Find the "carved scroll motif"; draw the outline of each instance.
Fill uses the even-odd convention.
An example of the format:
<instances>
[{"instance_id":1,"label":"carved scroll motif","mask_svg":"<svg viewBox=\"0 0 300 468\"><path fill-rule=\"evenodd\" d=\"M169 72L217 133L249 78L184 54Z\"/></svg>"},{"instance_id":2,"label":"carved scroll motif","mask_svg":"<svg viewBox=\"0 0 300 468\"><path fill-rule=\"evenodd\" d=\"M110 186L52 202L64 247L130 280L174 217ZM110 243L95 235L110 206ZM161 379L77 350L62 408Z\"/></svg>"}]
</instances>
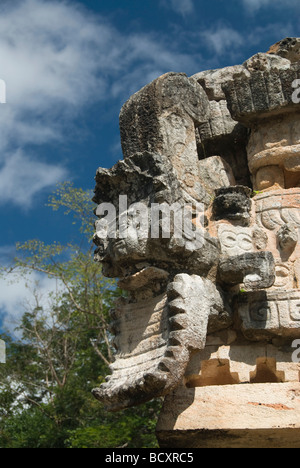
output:
<instances>
[{"instance_id":1,"label":"carved scroll motif","mask_svg":"<svg viewBox=\"0 0 300 468\"><path fill-rule=\"evenodd\" d=\"M300 291L296 290L292 291L264 292L257 294L249 294L240 302L239 313L242 320L242 327L246 336L250 339L260 340L272 336L299 337L300 333Z\"/></svg>"}]
</instances>

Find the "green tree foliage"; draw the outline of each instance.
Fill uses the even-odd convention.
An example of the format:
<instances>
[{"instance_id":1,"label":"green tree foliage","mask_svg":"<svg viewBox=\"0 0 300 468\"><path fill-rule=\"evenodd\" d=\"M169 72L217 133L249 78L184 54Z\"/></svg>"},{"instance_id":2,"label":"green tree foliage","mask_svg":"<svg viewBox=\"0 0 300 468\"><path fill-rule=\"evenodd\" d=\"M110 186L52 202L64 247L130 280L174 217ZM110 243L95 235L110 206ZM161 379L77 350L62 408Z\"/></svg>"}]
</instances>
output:
<instances>
[{"instance_id":1,"label":"green tree foliage","mask_svg":"<svg viewBox=\"0 0 300 468\"><path fill-rule=\"evenodd\" d=\"M40 297L38 283L32 292L33 300L29 307L24 305L24 313L16 331L16 337L2 334L0 338L7 342L7 363L0 366L0 448L77 448L156 447L155 426L161 401L156 401L118 413L108 413L92 395L91 390L103 382L113 358L109 328L109 312L114 300L120 293L114 281L103 277L100 266L93 261L91 241L93 230L93 204L90 199L92 195L67 183L60 186L50 198L49 205L54 211L63 207L73 222L79 221L80 245L54 243L48 246L39 240L32 240L18 246L18 257L10 268L1 268L4 275L14 274L14 278L35 272L53 279L57 283L56 291L49 292L46 300Z\"/></svg>"}]
</instances>

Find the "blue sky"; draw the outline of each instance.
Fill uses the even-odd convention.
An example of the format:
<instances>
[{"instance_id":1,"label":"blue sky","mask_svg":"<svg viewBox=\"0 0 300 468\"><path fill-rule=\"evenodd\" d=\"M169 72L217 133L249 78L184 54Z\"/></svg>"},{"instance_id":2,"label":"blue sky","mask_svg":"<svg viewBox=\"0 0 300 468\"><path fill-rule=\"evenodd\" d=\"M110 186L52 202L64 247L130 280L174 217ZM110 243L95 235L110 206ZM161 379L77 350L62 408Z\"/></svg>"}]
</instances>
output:
<instances>
[{"instance_id":1,"label":"blue sky","mask_svg":"<svg viewBox=\"0 0 300 468\"><path fill-rule=\"evenodd\" d=\"M155 78L168 71L184 72L191 75L203 70L241 63L258 51L267 51L270 45L287 36L299 36L300 0L155 0L0 0L0 78L7 83L7 103L0 105L0 210L1 219L0 262L5 263L13 256L15 243L37 238L49 243L54 241L69 242L75 234L71 219L69 225L63 214L52 213L45 205L57 182L68 180L89 191L94 189L94 178L97 167L110 167L122 157L119 139L118 117L121 106L130 95ZM9 290L3 281L0 285L0 309L4 314L16 307L16 297L21 298L23 289Z\"/></svg>"}]
</instances>

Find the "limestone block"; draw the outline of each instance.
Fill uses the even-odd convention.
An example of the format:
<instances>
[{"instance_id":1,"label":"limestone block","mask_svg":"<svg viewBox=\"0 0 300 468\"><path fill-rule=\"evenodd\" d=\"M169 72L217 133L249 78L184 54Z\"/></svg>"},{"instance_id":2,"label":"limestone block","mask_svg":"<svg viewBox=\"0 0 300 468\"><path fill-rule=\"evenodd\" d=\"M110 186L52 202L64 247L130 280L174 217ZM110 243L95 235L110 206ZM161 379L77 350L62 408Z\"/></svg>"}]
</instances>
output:
<instances>
[{"instance_id":1,"label":"limestone block","mask_svg":"<svg viewBox=\"0 0 300 468\"><path fill-rule=\"evenodd\" d=\"M298 228L296 224L288 223L287 223L280 228L277 234L279 245L282 251L294 250L298 242L299 238Z\"/></svg>"},{"instance_id":2,"label":"limestone block","mask_svg":"<svg viewBox=\"0 0 300 468\"><path fill-rule=\"evenodd\" d=\"M262 291L255 293L245 293L240 296L238 304L238 310L239 316L242 322L242 330L246 338L255 341L267 339L273 336L280 336L294 338L300 338L300 290L295 290L283 291L280 290L276 291Z\"/></svg>"},{"instance_id":3,"label":"limestone block","mask_svg":"<svg viewBox=\"0 0 300 468\"><path fill-rule=\"evenodd\" d=\"M252 192L249 187L241 186L236 186L232 187L227 187L216 190L216 196L213 202L213 215L215 220L226 219L234 221L237 221L241 224L248 225L250 221L251 201L250 196Z\"/></svg>"},{"instance_id":4,"label":"limestone block","mask_svg":"<svg viewBox=\"0 0 300 468\"><path fill-rule=\"evenodd\" d=\"M264 237L266 240L265 250L271 251L275 260L276 279L272 289L281 289L290 290L295 288L299 288L297 281L296 264L300 254L299 233L300 223L300 193L298 188L285 190L268 190L263 193L256 195L254 199L256 214L257 229L264 233Z\"/></svg>"},{"instance_id":5,"label":"limestone block","mask_svg":"<svg viewBox=\"0 0 300 468\"><path fill-rule=\"evenodd\" d=\"M228 109L227 105L226 100L218 101L209 101L209 116L207 122L201 124L198 128L201 141L204 142L207 140L211 140L216 139L222 136L232 134L235 130L238 131L238 123L233 120Z\"/></svg>"},{"instance_id":6,"label":"limestone block","mask_svg":"<svg viewBox=\"0 0 300 468\"><path fill-rule=\"evenodd\" d=\"M239 64L235 66L225 67L221 69L217 69L200 72L192 76L192 78L196 79L203 88L207 94L210 101L214 101L218 102L226 99L222 87L225 81L230 81L234 75L239 74L246 74L245 68Z\"/></svg>"},{"instance_id":7,"label":"limestone block","mask_svg":"<svg viewBox=\"0 0 300 468\"><path fill-rule=\"evenodd\" d=\"M121 279L118 283L118 287L127 291L133 291L148 285L154 280L158 280L163 281L169 279L169 273L164 270L155 267L147 266L141 270L137 273L131 276Z\"/></svg>"},{"instance_id":8,"label":"limestone block","mask_svg":"<svg viewBox=\"0 0 300 468\"><path fill-rule=\"evenodd\" d=\"M296 114L292 113L282 116L271 118L252 129L247 149L250 172L254 174L261 168L277 166L283 172L276 174L274 172L269 176L274 179L274 183L277 183L284 188L288 188L289 183L288 178L291 177L290 172L299 172L300 138L300 132L299 109ZM283 174L287 180L283 183ZM270 185L263 187L265 189L270 188ZM294 111L298 108L294 103L295 108Z\"/></svg>"},{"instance_id":9,"label":"limestone block","mask_svg":"<svg viewBox=\"0 0 300 468\"><path fill-rule=\"evenodd\" d=\"M266 249L272 252L275 259L276 267L276 280L273 288L284 288L288 290L295 288L299 288L297 281L297 272L296 263L300 254L299 232L300 226L300 192L298 188L286 190L276 190L259 194L254 198L256 210L256 220L259 227L264 231L267 236L267 242Z\"/></svg>"},{"instance_id":10,"label":"limestone block","mask_svg":"<svg viewBox=\"0 0 300 468\"><path fill-rule=\"evenodd\" d=\"M251 73L259 71L263 72L273 70L271 69L278 70L282 70L289 69L291 64L289 59L283 58L277 55L279 54L273 55L268 55L268 53L257 53L246 61L244 62L243 66Z\"/></svg>"},{"instance_id":11,"label":"limestone block","mask_svg":"<svg viewBox=\"0 0 300 468\"><path fill-rule=\"evenodd\" d=\"M113 322L110 327L116 336L114 342L117 351L116 360L111 366L112 375L107 378L107 382L98 389L93 390L93 394L111 410L115 410L130 406L138 400L143 401L149 393L157 394L164 388L166 381L166 376L158 371L158 366L167 349L168 329L168 319L166 303L166 296L160 296L150 301L134 304L126 304L125 300L119 301L118 307L113 311Z\"/></svg>"},{"instance_id":12,"label":"limestone block","mask_svg":"<svg viewBox=\"0 0 300 468\"><path fill-rule=\"evenodd\" d=\"M255 246L257 250L267 250L268 240L268 236L266 232L264 230L257 226L256 225L253 229L253 241Z\"/></svg>"},{"instance_id":13,"label":"limestone block","mask_svg":"<svg viewBox=\"0 0 300 468\"><path fill-rule=\"evenodd\" d=\"M297 287L294 283L294 273L295 275L294 264L291 262L284 262L277 259L276 258L275 273L276 276L275 281L273 287L269 289L272 289L277 290L282 289L286 291L287 290L292 290L295 286Z\"/></svg>"},{"instance_id":14,"label":"limestone block","mask_svg":"<svg viewBox=\"0 0 300 468\"><path fill-rule=\"evenodd\" d=\"M110 367L112 373L100 387L93 390L94 396L104 404L107 409L115 411L139 404L168 393L179 384L183 377L192 352L204 348L206 339L209 317L218 310L223 310L223 300L213 283L196 275L178 274L168 286L167 293L160 296L135 303L130 303L128 299L122 298L117 302L116 307L112 312L111 332L115 335L114 344L117 351L114 362Z\"/></svg>"},{"instance_id":15,"label":"limestone block","mask_svg":"<svg viewBox=\"0 0 300 468\"><path fill-rule=\"evenodd\" d=\"M207 121L209 105L208 99L202 87L193 79L182 73L169 73L160 77L132 96L122 108L120 115L120 129L123 154L125 158L138 153L151 152L167 156L171 160L180 182L188 192L196 196L197 192L197 173L195 169L198 160L195 129L195 125L199 125Z\"/></svg>"},{"instance_id":16,"label":"limestone block","mask_svg":"<svg viewBox=\"0 0 300 468\"><path fill-rule=\"evenodd\" d=\"M240 255L222 258L219 263L219 272L220 280L229 285L243 284L245 290L258 290L268 288L274 284L275 278L275 263L274 258L271 252L251 252Z\"/></svg>"},{"instance_id":17,"label":"limestone block","mask_svg":"<svg viewBox=\"0 0 300 468\"><path fill-rule=\"evenodd\" d=\"M186 370L184 382L187 388L192 388L201 386L222 385L238 383L244 384L249 383L292 382L298 382L299 378L300 364L292 361L292 356L295 349L288 344L280 348L271 344L247 342L240 344L237 339L237 335L233 336L231 330L228 335L230 343L225 344L224 336L225 330L221 332L212 334L207 341L206 347L192 356ZM213 342L219 336L222 338L223 344L207 344Z\"/></svg>"},{"instance_id":18,"label":"limestone block","mask_svg":"<svg viewBox=\"0 0 300 468\"><path fill-rule=\"evenodd\" d=\"M166 398L157 426L157 436L161 448L298 448L300 433L300 383L276 383L212 386L187 389L183 385Z\"/></svg>"},{"instance_id":19,"label":"limestone block","mask_svg":"<svg viewBox=\"0 0 300 468\"><path fill-rule=\"evenodd\" d=\"M236 73L248 73L242 65L232 66L221 69L204 71L193 76L203 88L206 93L209 100L209 111L207 120L201 124L196 129L197 145L199 157L202 160L217 155L221 156L231 167L238 184L245 185L250 182L248 169L246 161L247 160L246 147L248 137L246 128L242 125L232 118L228 108L226 98L222 86L226 82L232 80L232 76Z\"/></svg>"},{"instance_id":20,"label":"limestone block","mask_svg":"<svg viewBox=\"0 0 300 468\"><path fill-rule=\"evenodd\" d=\"M217 239L210 239L203 227L199 226L198 234L204 236L206 245L197 252L193 252L184 232L180 244L174 237L174 228L172 206L177 206L182 211L186 205L194 208L200 199L203 204L198 211L201 215L207 205L208 207L211 198L200 182L197 182L197 199L193 198L181 185L171 161L167 156L147 152L145 153L137 153L123 161L119 161L111 170L101 168L97 171L94 201L99 204L95 211L100 220L96 222L96 231L94 237L94 242L98 248L95 255L96 260L103 263L104 275L122 278L133 274L142 268L136 269L136 264L148 261L149 265L160 268L163 263L163 270L172 263L179 273L191 261L194 265L193 272L198 272L206 262L208 271L218 258L219 247ZM151 234L151 207L154 203L157 206L161 204L169 205L170 211L170 239L153 238ZM121 222L125 215L127 224L134 221L130 207L136 203L141 203L146 214L148 223L148 232L144 232L141 237L137 229L128 230L127 236L119 238ZM103 203L109 203L109 206L113 205L114 213L111 221L115 228L114 236L110 236L110 228L100 229L101 225L106 222L106 208L103 210ZM125 204L120 203L120 196L126 199ZM185 265L179 268L178 264Z\"/></svg>"},{"instance_id":21,"label":"limestone block","mask_svg":"<svg viewBox=\"0 0 300 468\"><path fill-rule=\"evenodd\" d=\"M205 159L199 161L198 165L200 178L203 185L208 193L213 194L216 189L223 187L227 187L235 185L235 178L233 174L232 170L230 166L224 159L219 156L212 156Z\"/></svg>"},{"instance_id":22,"label":"limestone block","mask_svg":"<svg viewBox=\"0 0 300 468\"><path fill-rule=\"evenodd\" d=\"M222 254L226 256L234 256L241 255L248 252L252 252L254 249L253 228L249 228L240 226L236 226L229 224L221 223L218 227L218 236L220 240Z\"/></svg>"},{"instance_id":23,"label":"limestone block","mask_svg":"<svg viewBox=\"0 0 300 468\"><path fill-rule=\"evenodd\" d=\"M281 59L282 67L278 63L278 57L274 61L275 63L273 67L273 59L270 60L271 55L263 54L259 54L254 58L250 58L250 70L246 68L249 63L249 61L244 64L247 73L234 73L231 81L225 81L223 85L223 90L225 94L229 110L233 119L238 121L247 126L253 126L255 122L263 118L281 114L299 109L299 104L293 103L293 82L300 77L300 67L299 62L291 64L286 59Z\"/></svg>"},{"instance_id":24,"label":"limestone block","mask_svg":"<svg viewBox=\"0 0 300 468\"><path fill-rule=\"evenodd\" d=\"M270 190L274 190L282 188L285 189L285 182L284 173L283 169L278 166L274 165L269 165L259 168L254 179L254 189L258 191Z\"/></svg>"},{"instance_id":25,"label":"limestone block","mask_svg":"<svg viewBox=\"0 0 300 468\"><path fill-rule=\"evenodd\" d=\"M296 62L300 60L300 39L298 38L292 37L294 38L286 38L280 41L273 45L272 45L267 53L270 54L275 54L286 59L287 59L291 62Z\"/></svg>"},{"instance_id":26,"label":"limestone block","mask_svg":"<svg viewBox=\"0 0 300 468\"><path fill-rule=\"evenodd\" d=\"M284 225L288 223L294 224L300 227L300 189L297 188L286 191L279 190L257 195L255 198L256 206L257 223L269 232L273 231L277 231Z\"/></svg>"}]
</instances>

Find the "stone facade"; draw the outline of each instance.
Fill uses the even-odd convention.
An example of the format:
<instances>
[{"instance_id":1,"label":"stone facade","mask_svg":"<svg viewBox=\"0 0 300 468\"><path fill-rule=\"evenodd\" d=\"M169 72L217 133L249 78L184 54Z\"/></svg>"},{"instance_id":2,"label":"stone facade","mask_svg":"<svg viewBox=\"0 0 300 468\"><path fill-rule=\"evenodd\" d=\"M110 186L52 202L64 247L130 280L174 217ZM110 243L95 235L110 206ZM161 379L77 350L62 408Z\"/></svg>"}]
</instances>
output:
<instances>
[{"instance_id":1,"label":"stone facade","mask_svg":"<svg viewBox=\"0 0 300 468\"><path fill-rule=\"evenodd\" d=\"M105 276L119 278L119 286L128 293L118 300L112 314L111 330L115 337L116 358L106 383L94 391L94 395L110 410L115 411L159 397L166 397L157 429L158 439L162 447L253 446L297 446L300 435L299 399L300 391L299 376L300 364L292 359L294 339L300 339L300 105L292 99L294 81L300 79L300 40L292 37L273 46L268 53L258 53L242 65L198 73L190 78L183 74L169 73L160 77L131 97L121 110L120 119L121 138L124 157L111 170L99 168L96 177L95 201L98 218L94 240L96 246L95 259L102 263ZM169 223L169 235L163 235L166 211L158 220L159 235L153 236L153 225L145 222L140 213L147 207L147 220L152 221L153 207L171 207L175 217ZM178 236L175 214L185 213L187 206L193 229ZM107 216L108 203L118 207L114 219ZM120 195L126 197L126 204L120 204ZM114 224L118 228L109 235Z\"/></svg>"}]
</instances>

